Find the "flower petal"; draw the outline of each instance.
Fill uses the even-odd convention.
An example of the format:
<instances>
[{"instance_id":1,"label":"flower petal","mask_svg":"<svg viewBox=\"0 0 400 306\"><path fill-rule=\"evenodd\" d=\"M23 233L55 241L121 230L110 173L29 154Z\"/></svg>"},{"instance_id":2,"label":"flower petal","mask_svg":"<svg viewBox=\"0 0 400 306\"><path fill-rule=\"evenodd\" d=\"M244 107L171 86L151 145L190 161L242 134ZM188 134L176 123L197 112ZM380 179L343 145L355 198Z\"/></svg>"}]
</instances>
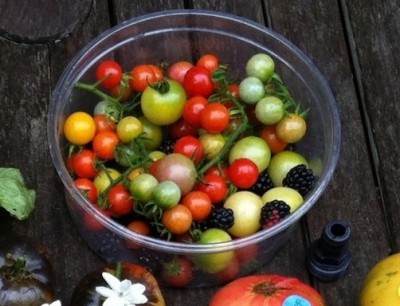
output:
<instances>
[{"instance_id":1,"label":"flower petal","mask_svg":"<svg viewBox=\"0 0 400 306\"><path fill-rule=\"evenodd\" d=\"M144 285L137 283L135 284L134 284L130 287L129 291L124 291L123 296L126 299L132 303L137 304L142 304L147 302L148 300L148 298L144 295L143 294L145 290L146 289Z\"/></svg>"},{"instance_id":2,"label":"flower petal","mask_svg":"<svg viewBox=\"0 0 400 306\"><path fill-rule=\"evenodd\" d=\"M106 299L102 305L103 306L125 306L132 305L124 299L117 296L113 296Z\"/></svg>"},{"instance_id":3,"label":"flower petal","mask_svg":"<svg viewBox=\"0 0 400 306\"><path fill-rule=\"evenodd\" d=\"M125 291L130 290L130 289L132 285L131 281L126 279L121 282L120 283L120 292L123 294Z\"/></svg>"},{"instance_id":4,"label":"flower petal","mask_svg":"<svg viewBox=\"0 0 400 306\"><path fill-rule=\"evenodd\" d=\"M102 275L104 279L110 287L113 290L119 293L121 292L120 289L120 281L118 278L111 274L106 272L103 272Z\"/></svg>"},{"instance_id":5,"label":"flower petal","mask_svg":"<svg viewBox=\"0 0 400 306\"><path fill-rule=\"evenodd\" d=\"M107 287L102 286L98 286L96 287L95 288L96 292L98 293L102 296L107 298L109 297L118 296L118 293L117 293L111 289Z\"/></svg>"}]
</instances>

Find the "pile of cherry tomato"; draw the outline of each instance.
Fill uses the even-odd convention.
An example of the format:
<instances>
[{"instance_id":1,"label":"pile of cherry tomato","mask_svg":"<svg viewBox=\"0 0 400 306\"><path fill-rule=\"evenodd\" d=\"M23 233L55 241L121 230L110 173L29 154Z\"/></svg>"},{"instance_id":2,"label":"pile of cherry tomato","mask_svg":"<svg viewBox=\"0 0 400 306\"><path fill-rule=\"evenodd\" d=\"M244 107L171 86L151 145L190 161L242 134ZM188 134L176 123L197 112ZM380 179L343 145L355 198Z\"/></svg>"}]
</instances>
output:
<instances>
[{"instance_id":1,"label":"pile of cherry tomato","mask_svg":"<svg viewBox=\"0 0 400 306\"><path fill-rule=\"evenodd\" d=\"M263 173L269 170L272 177L283 175L281 169L268 169L271 159L282 152L288 152L291 145L301 140L306 132L305 112L301 113L299 106L292 98L276 71L272 58L265 54L255 54L243 67L247 74L243 80L232 79L228 68L214 54L203 54L196 62L182 61L168 64L146 63L124 68L118 61L111 59L102 61L97 67L94 84L77 83L78 90L88 90L98 97L99 101L91 113L77 111L67 117L64 124L64 135L69 145L66 163L77 187L89 201L106 215L123 223L132 231L163 239L208 242L192 233L199 231L199 224L204 224L215 207L221 206L234 211L234 224L230 230L212 229L220 241L251 235L262 228L260 224L260 212L263 204L262 196L250 191ZM87 226L94 230L101 226L87 215Z\"/></svg>"}]
</instances>

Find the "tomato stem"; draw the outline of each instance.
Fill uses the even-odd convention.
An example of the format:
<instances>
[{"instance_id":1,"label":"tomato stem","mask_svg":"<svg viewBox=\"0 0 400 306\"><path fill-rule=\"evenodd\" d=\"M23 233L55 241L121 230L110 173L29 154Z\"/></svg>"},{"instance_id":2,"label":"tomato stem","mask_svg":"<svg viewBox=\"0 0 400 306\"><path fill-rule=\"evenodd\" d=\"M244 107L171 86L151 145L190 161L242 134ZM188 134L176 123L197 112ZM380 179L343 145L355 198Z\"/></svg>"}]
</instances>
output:
<instances>
[{"instance_id":1,"label":"tomato stem","mask_svg":"<svg viewBox=\"0 0 400 306\"><path fill-rule=\"evenodd\" d=\"M234 102L239 112L239 116L242 121L235 131L228 136L224 146L221 150L217 155L217 156L212 159L201 167L198 171L200 178L208 170L215 165L219 164L227 155L237 139L248 127L248 118L243 107L235 97L231 96L229 100Z\"/></svg>"},{"instance_id":2,"label":"tomato stem","mask_svg":"<svg viewBox=\"0 0 400 306\"><path fill-rule=\"evenodd\" d=\"M115 270L115 277L119 279L120 280L121 280L122 274L122 264L121 262L117 262Z\"/></svg>"},{"instance_id":3,"label":"tomato stem","mask_svg":"<svg viewBox=\"0 0 400 306\"><path fill-rule=\"evenodd\" d=\"M119 100L108 95L102 91L97 88L97 83L91 84L89 84L78 82L76 85L77 88L83 89L88 91L98 96L103 99L103 100L112 102L113 103L120 103Z\"/></svg>"}]
</instances>

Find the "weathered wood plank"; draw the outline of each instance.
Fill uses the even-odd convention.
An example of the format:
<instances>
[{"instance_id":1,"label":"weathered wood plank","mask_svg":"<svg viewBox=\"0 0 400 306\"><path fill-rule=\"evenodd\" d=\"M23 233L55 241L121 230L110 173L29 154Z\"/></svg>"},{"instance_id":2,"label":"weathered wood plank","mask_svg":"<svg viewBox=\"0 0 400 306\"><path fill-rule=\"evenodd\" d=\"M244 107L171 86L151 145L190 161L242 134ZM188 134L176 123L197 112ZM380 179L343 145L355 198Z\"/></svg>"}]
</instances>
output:
<instances>
[{"instance_id":1,"label":"weathered wood plank","mask_svg":"<svg viewBox=\"0 0 400 306\"><path fill-rule=\"evenodd\" d=\"M398 212L400 203L399 190L399 178L400 160L398 156L400 149L399 137L400 127L398 119L400 115L400 89L398 85L398 77L400 73L400 46L397 42L400 35L400 24L399 20L400 8L399 1L388 1L377 2L371 1L348 1L347 5L349 20L349 26L352 30L354 39L354 54L357 58L359 66L357 70L356 79L359 84L361 102L365 109L366 122L370 130L369 136L372 148L372 152L376 167L377 182L381 187L382 208L386 210L386 216L390 232L390 239L392 243L392 252L400 252L400 225Z\"/></svg>"},{"instance_id":2,"label":"weathered wood plank","mask_svg":"<svg viewBox=\"0 0 400 306\"><path fill-rule=\"evenodd\" d=\"M114 10L115 22L119 23L125 20L129 19L146 14L150 13L164 10L181 9L185 8L183 0L176 1L172 0L158 0L140 1L118 0L114 0Z\"/></svg>"},{"instance_id":3,"label":"weathered wood plank","mask_svg":"<svg viewBox=\"0 0 400 306\"><path fill-rule=\"evenodd\" d=\"M308 239L317 239L328 220L343 219L349 222L353 230L351 249L353 259L349 272L345 277L334 283L315 283L331 305L356 305L362 280L372 264L392 250L398 252L400 243L397 193L399 160L398 125L400 90L396 78L399 73L399 45L394 43L400 35L399 8L398 0L387 0L377 3L371 0L337 1L248 1L152 0L148 1L108 0L71 2L61 0L47 5L39 0L15 3L7 0L0 3L0 91L2 110L0 114L0 154L3 167L16 167L21 169L28 185L37 190L37 208L29 220L22 222L11 219L4 211L0 210L0 234L11 231L29 236L41 243L50 251L58 283L58 296L66 305L74 286L81 277L102 263L101 259L91 251L75 229L65 204L62 186L55 172L47 147L46 126L47 112L52 90L65 67L75 54L88 42L106 29L127 19L163 9L195 8L229 12L270 26L291 40L310 56L326 77L337 99L342 120L342 153L337 170L327 191L302 223L298 224L290 241L275 258L256 273L277 273L295 276L308 280L304 262ZM217 288L186 290L164 290L168 305L192 305L194 300L200 305L206 305ZM389 240L386 236L386 228L392 232ZM382 207L387 208L387 215L382 214ZM389 226L385 227L386 216Z\"/></svg>"},{"instance_id":4,"label":"weathered wood plank","mask_svg":"<svg viewBox=\"0 0 400 306\"><path fill-rule=\"evenodd\" d=\"M290 39L309 55L325 76L337 99L342 123L342 151L336 172L328 189L317 205L307 216L311 238L316 239L328 221L335 219L341 219L347 221L353 230L351 249L353 256L352 264L348 275L334 284L322 283L318 286L334 306L336 297L341 296L341 305L356 305L358 296L357 290L360 286L369 266L378 258L387 253L389 245L385 235L385 228L383 223L373 221L382 216L379 206L379 195L376 189L373 174L370 168L365 166L370 164L369 149L366 145L362 119L359 108L356 85L352 76L351 61L347 53L347 45L343 35L345 25L342 24L340 9L335 1L292 1L290 6L280 1L273 1L269 2L273 28ZM353 288L343 293L340 288ZM359 11L364 11L364 9L360 2ZM374 228L370 223L374 222Z\"/></svg>"}]
</instances>

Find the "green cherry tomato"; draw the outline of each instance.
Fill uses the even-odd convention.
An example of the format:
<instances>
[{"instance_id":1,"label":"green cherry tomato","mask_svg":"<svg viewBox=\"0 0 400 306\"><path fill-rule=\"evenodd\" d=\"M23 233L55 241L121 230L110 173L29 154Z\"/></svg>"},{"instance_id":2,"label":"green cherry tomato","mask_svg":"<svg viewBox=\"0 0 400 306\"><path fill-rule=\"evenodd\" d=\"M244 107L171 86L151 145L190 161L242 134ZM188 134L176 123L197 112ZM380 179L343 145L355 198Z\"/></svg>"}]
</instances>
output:
<instances>
[{"instance_id":1,"label":"green cherry tomato","mask_svg":"<svg viewBox=\"0 0 400 306\"><path fill-rule=\"evenodd\" d=\"M153 86L147 86L143 92L141 98L141 108L144 115L148 120L157 125L169 125L181 118L186 100L186 94L182 85L174 80L163 80Z\"/></svg>"},{"instance_id":2,"label":"green cherry tomato","mask_svg":"<svg viewBox=\"0 0 400 306\"><path fill-rule=\"evenodd\" d=\"M234 257L234 251L227 251L223 252L211 254L206 254L196 255L194 259L197 266L202 270L209 273L216 273L221 271L225 269L229 265L231 261ZM225 231L221 229L211 228L204 231L201 235L198 241L199 244L205 244L226 242L232 240L231 236Z\"/></svg>"},{"instance_id":3,"label":"green cherry tomato","mask_svg":"<svg viewBox=\"0 0 400 306\"><path fill-rule=\"evenodd\" d=\"M118 121L120 117L121 113L121 112L120 108L115 105L114 103L107 101L102 100L95 105L93 112L93 116L100 115L98 114L103 114L105 115L114 121Z\"/></svg>"},{"instance_id":4,"label":"green cherry tomato","mask_svg":"<svg viewBox=\"0 0 400 306\"><path fill-rule=\"evenodd\" d=\"M248 76L251 76L259 78L262 82L265 82L270 79L275 69L275 64L272 58L268 55L263 53L253 55L246 64L246 72Z\"/></svg>"},{"instance_id":5,"label":"green cherry tomato","mask_svg":"<svg viewBox=\"0 0 400 306\"><path fill-rule=\"evenodd\" d=\"M297 191L296 190L289 187L284 187L280 186L278 187L274 187L270 189L262 195L261 200L263 204L263 205L269 202L271 202L275 200L279 200L283 201L288 205L291 207L290 212L292 213L296 210L302 205L304 200L303 199L302 195Z\"/></svg>"},{"instance_id":6,"label":"green cherry tomato","mask_svg":"<svg viewBox=\"0 0 400 306\"><path fill-rule=\"evenodd\" d=\"M264 85L261 80L255 77L247 77L241 81L239 85L239 95L242 101L248 104L254 104L256 103L264 97L265 93L265 89Z\"/></svg>"},{"instance_id":7,"label":"green cherry tomato","mask_svg":"<svg viewBox=\"0 0 400 306\"><path fill-rule=\"evenodd\" d=\"M285 107L283 101L277 97L273 96L267 96L258 101L255 107L255 115L258 120L262 123L266 125L272 125L280 121L283 117L285 113Z\"/></svg>"},{"instance_id":8,"label":"green cherry tomato","mask_svg":"<svg viewBox=\"0 0 400 306\"><path fill-rule=\"evenodd\" d=\"M261 138L257 136L248 136L241 139L237 142L233 146L229 154L229 163L232 164L234 160L241 158L245 158L249 159L254 162L257 166L260 172L266 169L270 162L271 154L270 148L266 142Z\"/></svg>"},{"instance_id":9,"label":"green cherry tomato","mask_svg":"<svg viewBox=\"0 0 400 306\"><path fill-rule=\"evenodd\" d=\"M114 157L116 162L120 165L124 167L129 167L134 164L138 162L141 158L141 157L130 145L126 144L118 144L115 148L114 153Z\"/></svg>"},{"instance_id":10,"label":"green cherry tomato","mask_svg":"<svg viewBox=\"0 0 400 306\"><path fill-rule=\"evenodd\" d=\"M207 160L210 160L216 157L225 145L226 141L222 134L217 134L203 133L199 138L200 142L202 143L204 156L205 156Z\"/></svg>"},{"instance_id":11,"label":"green cherry tomato","mask_svg":"<svg viewBox=\"0 0 400 306\"><path fill-rule=\"evenodd\" d=\"M282 186L283 180L291 169L296 166L302 164L306 165L308 168L308 164L305 158L299 153L293 151L285 150L274 155L271 159L267 170L272 182L274 186Z\"/></svg>"},{"instance_id":12,"label":"green cherry tomato","mask_svg":"<svg viewBox=\"0 0 400 306\"><path fill-rule=\"evenodd\" d=\"M163 136L162 127L151 122L146 118L143 115L138 118L142 124L143 128L143 133L142 137L145 148L150 151L154 150L159 147L162 141Z\"/></svg>"},{"instance_id":13,"label":"green cherry tomato","mask_svg":"<svg viewBox=\"0 0 400 306\"><path fill-rule=\"evenodd\" d=\"M175 182L171 181L164 181L155 186L152 192L152 198L155 203L161 208L164 209L168 209L173 207L177 205L178 204L181 197L181 192L179 187Z\"/></svg>"},{"instance_id":14,"label":"green cherry tomato","mask_svg":"<svg viewBox=\"0 0 400 306\"><path fill-rule=\"evenodd\" d=\"M129 185L129 189L135 200L136 199L137 200L145 203L151 200L152 196L152 193L154 189L159 183L157 179L152 175L147 173L142 173L137 176L132 180L131 180Z\"/></svg>"}]
</instances>

